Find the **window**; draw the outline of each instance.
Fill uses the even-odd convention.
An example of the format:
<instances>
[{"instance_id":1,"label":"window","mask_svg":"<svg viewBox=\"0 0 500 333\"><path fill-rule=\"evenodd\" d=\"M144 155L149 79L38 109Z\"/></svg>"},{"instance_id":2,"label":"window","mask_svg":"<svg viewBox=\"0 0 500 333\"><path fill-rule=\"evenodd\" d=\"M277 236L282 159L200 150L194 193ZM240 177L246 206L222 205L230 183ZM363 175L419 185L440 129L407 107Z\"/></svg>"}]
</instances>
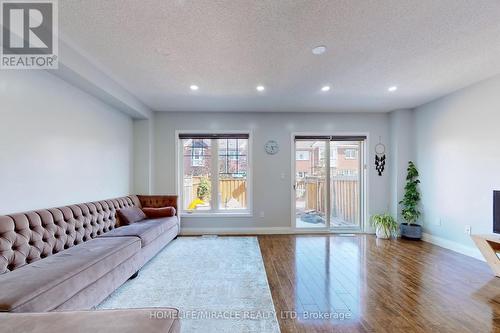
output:
<instances>
[{"instance_id":1,"label":"window","mask_svg":"<svg viewBox=\"0 0 500 333\"><path fill-rule=\"evenodd\" d=\"M357 150L355 149L345 149L344 151L344 155L346 160L352 160L357 159Z\"/></svg>"},{"instance_id":2,"label":"window","mask_svg":"<svg viewBox=\"0 0 500 333\"><path fill-rule=\"evenodd\" d=\"M203 139L182 139L183 163L183 180L185 192L189 197L189 201L184 201L187 205L183 206L187 209L211 210L211 194L212 172L211 168L212 162L211 152L212 150L212 144L211 140Z\"/></svg>"},{"instance_id":3,"label":"window","mask_svg":"<svg viewBox=\"0 0 500 333\"><path fill-rule=\"evenodd\" d=\"M180 164L179 177L181 181L182 211L190 213L249 213L250 209L248 194L249 182L249 134L179 134L179 143L183 161Z\"/></svg>"},{"instance_id":4,"label":"window","mask_svg":"<svg viewBox=\"0 0 500 333\"><path fill-rule=\"evenodd\" d=\"M194 147L192 149L191 161L191 165L194 166L203 166L204 160L204 148L200 148Z\"/></svg>"},{"instance_id":5,"label":"window","mask_svg":"<svg viewBox=\"0 0 500 333\"><path fill-rule=\"evenodd\" d=\"M308 151L297 151L296 154L296 160L299 161L306 161L310 160L310 152Z\"/></svg>"}]
</instances>

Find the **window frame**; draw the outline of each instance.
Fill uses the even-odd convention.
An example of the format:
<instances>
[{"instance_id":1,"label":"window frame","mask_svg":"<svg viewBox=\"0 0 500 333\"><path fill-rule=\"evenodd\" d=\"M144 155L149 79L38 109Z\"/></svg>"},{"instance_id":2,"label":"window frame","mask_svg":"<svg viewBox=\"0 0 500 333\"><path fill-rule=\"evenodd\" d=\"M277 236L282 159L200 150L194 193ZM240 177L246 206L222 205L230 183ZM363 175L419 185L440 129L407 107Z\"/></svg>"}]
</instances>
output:
<instances>
[{"instance_id":1,"label":"window frame","mask_svg":"<svg viewBox=\"0 0 500 333\"><path fill-rule=\"evenodd\" d=\"M180 215L186 217L211 217L215 216L236 217L253 217L253 211L253 135L252 131L245 131L231 130L227 131L201 130L175 130L175 136L176 166L175 170L176 188L176 192L179 197L179 201ZM231 134L243 134L248 135L247 160L247 208L243 209L220 209L219 204L220 197L218 192L219 176L219 149L218 144L212 144L211 160L212 188L217 188L216 193L212 193L211 200L211 210L190 211L184 209L183 194L184 174L183 149L182 145L183 141L178 136L183 134L212 134L216 135Z\"/></svg>"}]
</instances>

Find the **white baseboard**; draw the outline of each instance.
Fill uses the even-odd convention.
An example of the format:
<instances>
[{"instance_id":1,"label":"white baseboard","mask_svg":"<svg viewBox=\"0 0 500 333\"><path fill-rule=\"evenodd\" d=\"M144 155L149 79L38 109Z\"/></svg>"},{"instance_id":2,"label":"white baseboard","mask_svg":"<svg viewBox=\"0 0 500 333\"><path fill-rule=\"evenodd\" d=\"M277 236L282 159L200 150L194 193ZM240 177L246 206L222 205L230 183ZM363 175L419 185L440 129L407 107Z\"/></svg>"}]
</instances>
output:
<instances>
[{"instance_id":1,"label":"white baseboard","mask_svg":"<svg viewBox=\"0 0 500 333\"><path fill-rule=\"evenodd\" d=\"M211 235L215 234L220 235L261 235L274 234L272 235L281 234L329 234L329 232L324 230L309 230L296 229L289 227L273 227L251 228L187 228L181 227L180 235Z\"/></svg>"},{"instance_id":2,"label":"white baseboard","mask_svg":"<svg viewBox=\"0 0 500 333\"><path fill-rule=\"evenodd\" d=\"M180 235L215 235L213 234L222 235L247 235L274 234L290 234L292 229L290 228L279 228L273 228L181 228Z\"/></svg>"},{"instance_id":3,"label":"white baseboard","mask_svg":"<svg viewBox=\"0 0 500 333\"><path fill-rule=\"evenodd\" d=\"M486 261L485 260L481 253L477 248L473 247L466 246L462 244L433 235L427 233L423 233L423 237L422 240L444 248L475 258L482 261Z\"/></svg>"}]
</instances>

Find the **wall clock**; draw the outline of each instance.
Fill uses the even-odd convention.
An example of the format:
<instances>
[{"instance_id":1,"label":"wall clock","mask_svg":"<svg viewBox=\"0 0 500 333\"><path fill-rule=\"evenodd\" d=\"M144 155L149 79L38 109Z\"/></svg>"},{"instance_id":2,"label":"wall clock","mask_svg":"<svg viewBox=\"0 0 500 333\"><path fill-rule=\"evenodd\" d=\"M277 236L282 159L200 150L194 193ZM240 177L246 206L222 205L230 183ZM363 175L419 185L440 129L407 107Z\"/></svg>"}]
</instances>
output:
<instances>
[{"instance_id":1,"label":"wall clock","mask_svg":"<svg viewBox=\"0 0 500 333\"><path fill-rule=\"evenodd\" d=\"M278 143L274 140L268 140L265 145L265 149L268 154L273 155L277 154L279 151L279 147Z\"/></svg>"}]
</instances>

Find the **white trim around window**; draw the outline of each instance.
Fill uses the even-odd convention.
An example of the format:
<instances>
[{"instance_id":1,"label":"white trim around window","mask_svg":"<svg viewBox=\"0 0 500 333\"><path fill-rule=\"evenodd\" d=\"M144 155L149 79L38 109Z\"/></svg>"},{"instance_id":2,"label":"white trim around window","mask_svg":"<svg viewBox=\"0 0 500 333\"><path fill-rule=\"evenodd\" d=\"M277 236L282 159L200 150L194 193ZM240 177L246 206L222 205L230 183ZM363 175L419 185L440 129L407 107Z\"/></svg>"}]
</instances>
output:
<instances>
[{"instance_id":1,"label":"white trim around window","mask_svg":"<svg viewBox=\"0 0 500 333\"><path fill-rule=\"evenodd\" d=\"M182 217L253 217L253 135L252 131L223 130L175 130L175 160L176 192L179 196L180 208L180 213ZM183 209L183 199L184 179L183 150L180 145L182 141L178 136L182 134L246 134L249 136L248 141L247 164L247 209L234 209L230 210L226 209L219 209L218 195L212 195L211 204L212 209L208 211L187 211ZM212 163L212 173L215 177L212 177L212 188L216 185L219 176L218 167L218 163ZM214 147L212 161L218 160L217 147Z\"/></svg>"}]
</instances>

